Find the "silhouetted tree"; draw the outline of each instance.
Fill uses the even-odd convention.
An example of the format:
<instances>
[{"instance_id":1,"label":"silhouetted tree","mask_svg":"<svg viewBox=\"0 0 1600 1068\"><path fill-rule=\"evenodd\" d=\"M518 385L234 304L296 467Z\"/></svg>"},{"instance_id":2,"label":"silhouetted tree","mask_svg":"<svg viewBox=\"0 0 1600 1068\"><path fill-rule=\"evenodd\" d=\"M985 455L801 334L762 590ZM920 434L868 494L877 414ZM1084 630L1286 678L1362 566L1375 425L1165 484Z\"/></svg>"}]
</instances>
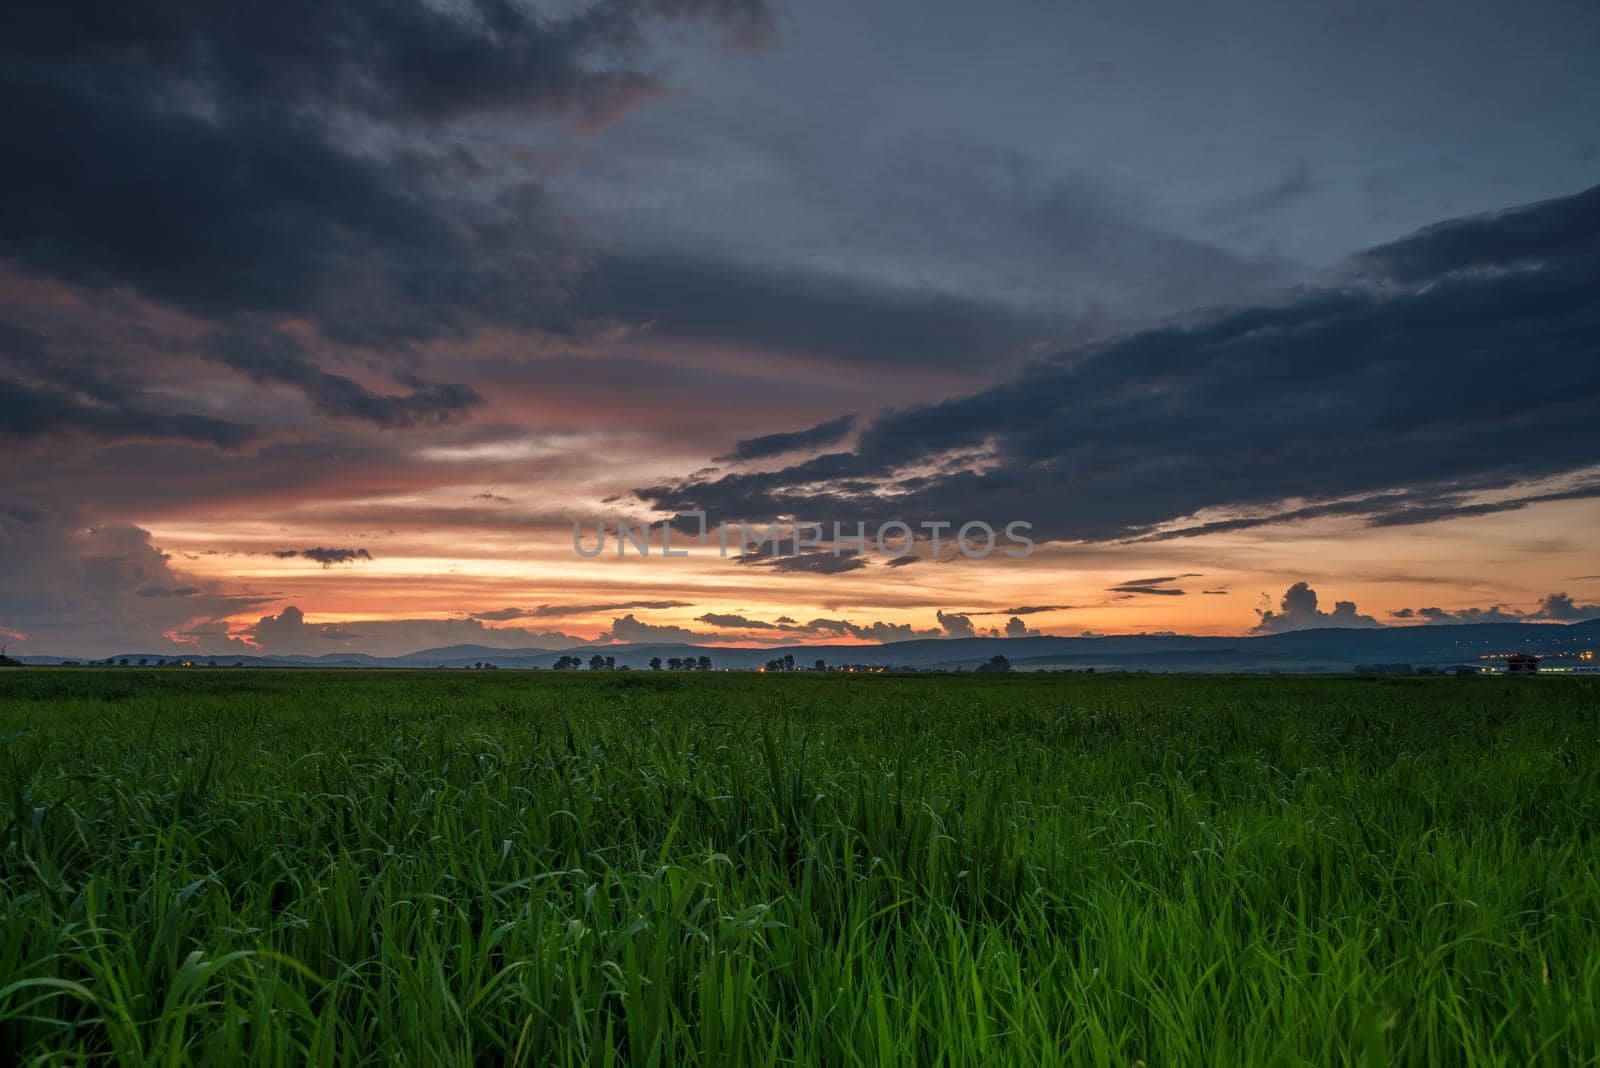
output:
<instances>
[{"instance_id":1,"label":"silhouetted tree","mask_svg":"<svg viewBox=\"0 0 1600 1068\"><path fill-rule=\"evenodd\" d=\"M606 670L615 670L615 656L608 655L604 659L604 665Z\"/></svg>"},{"instance_id":2,"label":"silhouetted tree","mask_svg":"<svg viewBox=\"0 0 1600 1068\"><path fill-rule=\"evenodd\" d=\"M681 669L683 665L683 661L681 658L673 657L674 658L669 658L667 662L669 670L677 671Z\"/></svg>"},{"instance_id":3,"label":"silhouetted tree","mask_svg":"<svg viewBox=\"0 0 1600 1068\"><path fill-rule=\"evenodd\" d=\"M1012 669L1009 660L1005 656L997 654L990 659L987 663L979 666L976 670L980 672L1008 672Z\"/></svg>"},{"instance_id":4,"label":"silhouetted tree","mask_svg":"<svg viewBox=\"0 0 1600 1068\"><path fill-rule=\"evenodd\" d=\"M825 661L819 658L815 661L814 670L819 672L823 672L827 670Z\"/></svg>"},{"instance_id":5,"label":"silhouetted tree","mask_svg":"<svg viewBox=\"0 0 1600 1068\"><path fill-rule=\"evenodd\" d=\"M589 670L594 671L603 670L605 666L605 657L600 654L594 654L589 661Z\"/></svg>"},{"instance_id":6,"label":"silhouetted tree","mask_svg":"<svg viewBox=\"0 0 1600 1068\"><path fill-rule=\"evenodd\" d=\"M698 669L702 671L707 671L711 670L712 666L711 658L707 655L701 655L698 659Z\"/></svg>"},{"instance_id":7,"label":"silhouetted tree","mask_svg":"<svg viewBox=\"0 0 1600 1068\"><path fill-rule=\"evenodd\" d=\"M662 670L662 661L660 657L652 657L649 662L649 666L651 670L656 671Z\"/></svg>"}]
</instances>

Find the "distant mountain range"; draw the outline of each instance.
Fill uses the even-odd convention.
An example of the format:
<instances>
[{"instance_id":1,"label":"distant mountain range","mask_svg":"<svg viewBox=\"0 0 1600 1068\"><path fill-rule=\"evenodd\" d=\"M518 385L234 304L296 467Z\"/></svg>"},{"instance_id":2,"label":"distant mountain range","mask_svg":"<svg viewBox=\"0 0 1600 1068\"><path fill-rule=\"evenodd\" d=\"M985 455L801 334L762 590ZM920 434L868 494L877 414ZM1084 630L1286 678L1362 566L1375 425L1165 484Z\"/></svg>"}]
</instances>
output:
<instances>
[{"instance_id":1,"label":"distant mountain range","mask_svg":"<svg viewBox=\"0 0 1600 1068\"><path fill-rule=\"evenodd\" d=\"M812 667L819 658L831 667L847 665L928 670L972 669L1001 654L1018 670L1075 669L1174 672L1344 672L1364 665L1391 664L1440 667L1479 662L1482 657L1516 652L1544 655L1552 665L1578 665L1577 654L1600 648L1600 619L1570 624L1523 623L1308 630L1244 637L1201 637L1163 634L1089 637L923 639L879 645L794 645L761 649L675 643L597 645L559 650L461 645L423 650L401 657L381 657L358 653L335 653L318 656L260 656L129 653L115 656L132 664L191 659L200 664L345 668L459 668L488 663L503 669L549 668L562 656L576 657L586 665L592 655L614 657L616 666L647 670L650 660L708 656L717 669L754 669L788 654L798 667ZM26 656L15 659L27 664L61 664L74 658Z\"/></svg>"}]
</instances>

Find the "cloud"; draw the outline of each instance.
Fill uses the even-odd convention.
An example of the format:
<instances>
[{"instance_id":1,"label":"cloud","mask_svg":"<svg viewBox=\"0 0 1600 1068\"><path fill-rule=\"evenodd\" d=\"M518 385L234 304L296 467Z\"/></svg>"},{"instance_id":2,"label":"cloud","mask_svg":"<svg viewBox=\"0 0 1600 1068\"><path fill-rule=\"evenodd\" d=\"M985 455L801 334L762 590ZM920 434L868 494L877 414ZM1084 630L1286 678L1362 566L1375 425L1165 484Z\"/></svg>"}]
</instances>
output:
<instances>
[{"instance_id":1,"label":"cloud","mask_svg":"<svg viewBox=\"0 0 1600 1068\"><path fill-rule=\"evenodd\" d=\"M1008 621L1004 629L1005 636L1010 638L1031 637L1038 637L1042 635L1041 630L1029 628L1022 619L1013 615Z\"/></svg>"},{"instance_id":2,"label":"cloud","mask_svg":"<svg viewBox=\"0 0 1600 1068\"><path fill-rule=\"evenodd\" d=\"M679 600L631 600L597 603L559 604L543 604L533 608L508 607L496 610L480 611L469 613L468 618L489 621L504 621L520 618L554 618L643 609L658 610L693 607L693 603Z\"/></svg>"},{"instance_id":3,"label":"cloud","mask_svg":"<svg viewBox=\"0 0 1600 1068\"><path fill-rule=\"evenodd\" d=\"M652 624L638 620L633 613L614 619L609 635L612 640L625 643L691 643L707 640L710 636L680 626L665 624Z\"/></svg>"},{"instance_id":4,"label":"cloud","mask_svg":"<svg viewBox=\"0 0 1600 1068\"><path fill-rule=\"evenodd\" d=\"M861 569L869 565L867 558L854 549L835 552L831 549L785 554L772 554L770 545L752 546L735 559L741 564L767 567L775 571L785 573L822 574L841 574Z\"/></svg>"},{"instance_id":5,"label":"cloud","mask_svg":"<svg viewBox=\"0 0 1600 1068\"><path fill-rule=\"evenodd\" d=\"M575 325L564 305L572 281L591 267L526 165L496 169L492 147L462 128L491 121L567 120L579 130L594 131L665 91L645 38L662 22L712 25L745 45L769 36L775 16L762 0L578 0L559 9L493 0L440 4L409 0L375 6L353 0L286 0L268 17L248 4L180 2L109 14L89 4L31 5L6 19L0 38L0 94L16 104L8 118L6 166L0 169L0 256L31 272L95 291L102 307L133 295L221 328L206 352L255 381L293 385L319 413L395 428L447 422L484 403L473 386L419 376L413 343L464 336L484 323L567 330ZM162 426L136 405L121 413L95 408L54 383L31 386L26 408L1 404L19 424L30 409L92 435L181 438L236 445L244 431L187 415ZM402 387L394 393L327 369L335 361L384 375Z\"/></svg>"},{"instance_id":6,"label":"cloud","mask_svg":"<svg viewBox=\"0 0 1600 1068\"><path fill-rule=\"evenodd\" d=\"M1398 240L1368 250L1356 257L1358 265L1400 282L1428 282L1445 276L1489 270L1539 269L1564 260L1592 256L1600 246L1600 186L1574 196L1547 200L1534 205L1449 221L1429 226Z\"/></svg>"},{"instance_id":7,"label":"cloud","mask_svg":"<svg viewBox=\"0 0 1600 1068\"><path fill-rule=\"evenodd\" d=\"M402 372L397 375L410 387L408 393L380 394L363 386L347 376L330 373L313 364L296 341L283 335L245 335L232 332L212 341L212 351L224 363L257 382L280 383L297 387L315 410L334 417L361 420L384 428L404 428L446 423L485 403L481 395L470 386L457 383L429 382Z\"/></svg>"},{"instance_id":8,"label":"cloud","mask_svg":"<svg viewBox=\"0 0 1600 1068\"><path fill-rule=\"evenodd\" d=\"M286 605L279 613L262 616L235 636L214 626L193 629L189 635L201 652L228 651L267 655L319 655L328 653L356 651L381 656L404 656L431 648L467 644L506 649L564 649L591 643L590 639L559 632L537 632L515 627L487 627L478 619L416 619L313 622L296 605Z\"/></svg>"},{"instance_id":9,"label":"cloud","mask_svg":"<svg viewBox=\"0 0 1600 1068\"><path fill-rule=\"evenodd\" d=\"M1020 616L1073 609L1074 606L1062 604L1051 604L1047 605L1025 605L1002 609L997 612L988 614L1000 614Z\"/></svg>"},{"instance_id":10,"label":"cloud","mask_svg":"<svg viewBox=\"0 0 1600 1068\"><path fill-rule=\"evenodd\" d=\"M732 613L707 613L696 617L696 621L718 627L751 630L781 630L790 628L779 624L763 621Z\"/></svg>"},{"instance_id":11,"label":"cloud","mask_svg":"<svg viewBox=\"0 0 1600 1068\"><path fill-rule=\"evenodd\" d=\"M288 605L277 614L260 617L248 632L251 642L266 652L302 651L306 648L303 639L307 637L314 637L326 640L326 628L307 625L302 610L294 605Z\"/></svg>"},{"instance_id":12,"label":"cloud","mask_svg":"<svg viewBox=\"0 0 1600 1068\"><path fill-rule=\"evenodd\" d=\"M1448 610L1439 607L1403 608L1390 613L1393 618L1403 620L1420 620L1433 624L1514 623L1523 622L1581 622L1600 617L1600 604L1581 604L1563 591L1541 597L1532 611L1523 611L1503 603L1485 607L1470 607Z\"/></svg>"},{"instance_id":13,"label":"cloud","mask_svg":"<svg viewBox=\"0 0 1600 1068\"><path fill-rule=\"evenodd\" d=\"M637 491L652 506L678 512L704 510L711 520L765 522L782 515L871 522L957 513L995 525L1026 518L1035 538L1101 541L1172 536L1202 511L1236 513L1208 523L1211 531L1338 514L1376 522L1435 521L1476 503L1473 495L1580 472L1600 461L1600 369L1592 355L1600 329L1600 193L1600 188L1487 218L1450 222L1360 258L1338 288L1292 290L1273 302L1208 312L1039 360L1007 382L968 396L887 413L861 427L853 448L772 471L695 476ZM1511 389L1485 388L1528 360L1541 369Z\"/></svg>"},{"instance_id":14,"label":"cloud","mask_svg":"<svg viewBox=\"0 0 1600 1068\"><path fill-rule=\"evenodd\" d=\"M0 505L0 628L28 638L12 641L14 653L100 657L127 651L161 651L179 648L171 636L197 622L232 614L260 604L261 598L188 575L175 567L146 530L128 523L89 523L73 511Z\"/></svg>"},{"instance_id":15,"label":"cloud","mask_svg":"<svg viewBox=\"0 0 1600 1068\"><path fill-rule=\"evenodd\" d=\"M0 440L27 441L48 437L80 436L101 441L128 440L175 440L226 448L239 447L258 435L254 429L235 422L194 414L156 411L139 404L140 391L129 387L120 398L110 400L86 396L70 387L29 383L0 375Z\"/></svg>"},{"instance_id":16,"label":"cloud","mask_svg":"<svg viewBox=\"0 0 1600 1068\"><path fill-rule=\"evenodd\" d=\"M273 556L280 559L303 558L317 562L325 569L337 564L348 563L356 561L370 561L374 559L368 550L361 548L323 548L320 547L296 550L277 550L272 552Z\"/></svg>"},{"instance_id":17,"label":"cloud","mask_svg":"<svg viewBox=\"0 0 1600 1068\"><path fill-rule=\"evenodd\" d=\"M1355 603L1350 601L1336 602L1333 612L1321 611L1318 606L1318 594L1302 581L1291 585L1284 594L1276 611L1269 609L1258 611L1259 620L1252 632L1259 634L1271 634L1318 628L1372 628L1382 626L1374 617L1359 614Z\"/></svg>"},{"instance_id":18,"label":"cloud","mask_svg":"<svg viewBox=\"0 0 1600 1068\"><path fill-rule=\"evenodd\" d=\"M946 637L953 638L966 638L975 636L975 628L969 616L961 614L946 613L941 610L936 613L936 617L940 626L944 631Z\"/></svg>"},{"instance_id":19,"label":"cloud","mask_svg":"<svg viewBox=\"0 0 1600 1068\"><path fill-rule=\"evenodd\" d=\"M804 430L770 434L738 441L733 451L726 456L718 458L720 462L733 462L760 459L795 451L810 450L836 443L850 432L858 420L857 413L851 413Z\"/></svg>"},{"instance_id":20,"label":"cloud","mask_svg":"<svg viewBox=\"0 0 1600 1068\"><path fill-rule=\"evenodd\" d=\"M1565 593L1552 593L1541 599L1532 617L1551 621L1568 622L1583 621L1600 618L1600 604L1583 604L1575 602L1574 598Z\"/></svg>"},{"instance_id":21,"label":"cloud","mask_svg":"<svg viewBox=\"0 0 1600 1068\"><path fill-rule=\"evenodd\" d=\"M322 105L380 120L443 121L464 116L503 113L515 115L575 114L588 122L613 113L640 92L658 88L645 73L617 63L638 48L644 18L707 19L747 38L770 32L774 15L760 0L648 0L638 3L576 3L557 13L478 0L447 7L401 2L379 10L352 0L290 0L267 19L240 3L166 5L135 19L92 18L67 6L13 24L9 58L74 59L86 69L116 63L130 70L104 73L138 78L131 86L152 93L178 82L195 82L194 91L218 104L238 105L263 97L286 109Z\"/></svg>"},{"instance_id":22,"label":"cloud","mask_svg":"<svg viewBox=\"0 0 1600 1068\"><path fill-rule=\"evenodd\" d=\"M1417 609L1413 615L1430 623L1441 624L1486 623L1510 623L1521 622L1526 618L1524 613L1502 604L1485 608L1471 607L1453 611L1447 611L1438 607L1426 607ZM1410 610L1393 613L1396 618L1411 618Z\"/></svg>"},{"instance_id":23,"label":"cloud","mask_svg":"<svg viewBox=\"0 0 1600 1068\"><path fill-rule=\"evenodd\" d=\"M864 625L858 625L845 620L821 618L808 621L801 629L807 633L818 635L850 636L863 641L885 643L923 638L938 638L942 632L936 628L920 630L909 624L899 624L877 621Z\"/></svg>"},{"instance_id":24,"label":"cloud","mask_svg":"<svg viewBox=\"0 0 1600 1068\"><path fill-rule=\"evenodd\" d=\"M1201 577L1198 573L1185 573L1178 575L1149 577L1129 580L1109 588L1109 592L1114 592L1131 595L1183 596L1186 591L1166 585L1186 578Z\"/></svg>"},{"instance_id":25,"label":"cloud","mask_svg":"<svg viewBox=\"0 0 1600 1068\"><path fill-rule=\"evenodd\" d=\"M501 609L469 613L468 618L489 622L506 621L527 616L532 614L529 610L512 607Z\"/></svg>"}]
</instances>

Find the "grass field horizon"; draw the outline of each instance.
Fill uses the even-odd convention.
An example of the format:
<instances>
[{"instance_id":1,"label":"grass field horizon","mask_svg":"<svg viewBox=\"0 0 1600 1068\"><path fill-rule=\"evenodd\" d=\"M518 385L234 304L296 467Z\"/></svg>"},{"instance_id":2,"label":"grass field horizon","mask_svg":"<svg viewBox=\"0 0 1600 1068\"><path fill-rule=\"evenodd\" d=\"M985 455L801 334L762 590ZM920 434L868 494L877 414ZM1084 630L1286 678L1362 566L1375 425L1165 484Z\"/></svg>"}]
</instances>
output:
<instances>
[{"instance_id":1,"label":"grass field horizon","mask_svg":"<svg viewBox=\"0 0 1600 1068\"><path fill-rule=\"evenodd\" d=\"M261 670L170 672L27 668L0 672L0 768L7 796L0 850L0 1051L13 1063L506 1064L1585 1064L1600 1052L1600 683L1594 680L1110 675L912 676Z\"/></svg>"}]
</instances>

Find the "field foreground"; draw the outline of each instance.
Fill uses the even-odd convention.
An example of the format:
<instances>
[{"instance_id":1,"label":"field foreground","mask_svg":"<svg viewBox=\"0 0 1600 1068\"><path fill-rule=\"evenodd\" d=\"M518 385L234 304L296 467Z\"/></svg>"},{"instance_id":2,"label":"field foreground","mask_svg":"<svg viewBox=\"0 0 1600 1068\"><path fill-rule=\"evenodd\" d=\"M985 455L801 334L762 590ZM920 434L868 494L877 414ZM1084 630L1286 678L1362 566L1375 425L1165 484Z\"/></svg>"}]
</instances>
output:
<instances>
[{"instance_id":1,"label":"field foreground","mask_svg":"<svg viewBox=\"0 0 1600 1068\"><path fill-rule=\"evenodd\" d=\"M633 673L149 671L0 670L0 1061L492 1064L1588 1064L1600 1053L1600 686L1593 680L1189 678L1145 676L882 677Z\"/></svg>"}]
</instances>

